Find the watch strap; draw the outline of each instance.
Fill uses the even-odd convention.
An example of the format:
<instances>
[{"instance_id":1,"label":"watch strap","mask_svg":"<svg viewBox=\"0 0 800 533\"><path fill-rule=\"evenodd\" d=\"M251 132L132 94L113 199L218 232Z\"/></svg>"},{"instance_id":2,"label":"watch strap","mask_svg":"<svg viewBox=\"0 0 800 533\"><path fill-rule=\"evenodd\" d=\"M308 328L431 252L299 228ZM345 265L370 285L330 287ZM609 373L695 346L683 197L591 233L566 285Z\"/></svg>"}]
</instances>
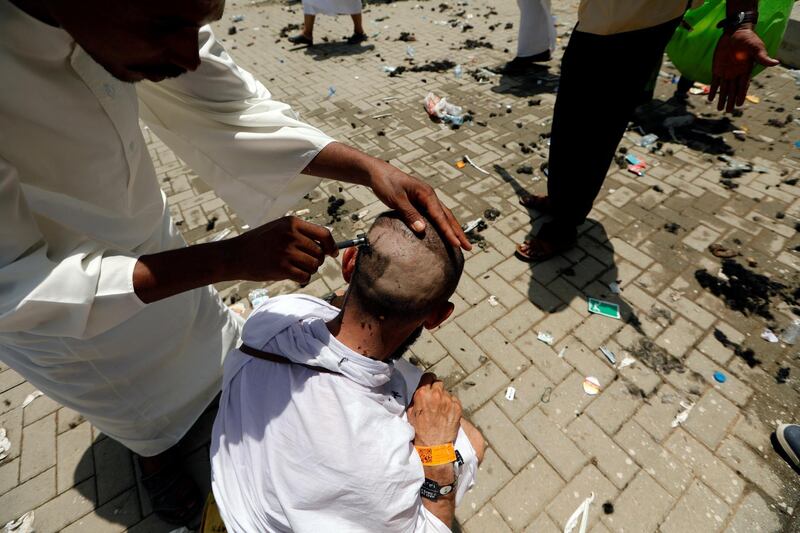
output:
<instances>
[{"instance_id":1,"label":"watch strap","mask_svg":"<svg viewBox=\"0 0 800 533\"><path fill-rule=\"evenodd\" d=\"M457 479L450 484L444 485L439 485L436 481L426 478L423 483L420 489L420 495L423 497L432 501L436 501L441 496L445 496L454 491L457 483Z\"/></svg>"},{"instance_id":2,"label":"watch strap","mask_svg":"<svg viewBox=\"0 0 800 533\"><path fill-rule=\"evenodd\" d=\"M414 446L421 459L423 466L437 466L446 464L456 462L458 458L452 442L447 444L432 446Z\"/></svg>"},{"instance_id":3,"label":"watch strap","mask_svg":"<svg viewBox=\"0 0 800 533\"><path fill-rule=\"evenodd\" d=\"M730 29L735 29L743 24L748 23L756 24L758 20L758 11L740 11L723 19L717 24L717 28Z\"/></svg>"}]
</instances>

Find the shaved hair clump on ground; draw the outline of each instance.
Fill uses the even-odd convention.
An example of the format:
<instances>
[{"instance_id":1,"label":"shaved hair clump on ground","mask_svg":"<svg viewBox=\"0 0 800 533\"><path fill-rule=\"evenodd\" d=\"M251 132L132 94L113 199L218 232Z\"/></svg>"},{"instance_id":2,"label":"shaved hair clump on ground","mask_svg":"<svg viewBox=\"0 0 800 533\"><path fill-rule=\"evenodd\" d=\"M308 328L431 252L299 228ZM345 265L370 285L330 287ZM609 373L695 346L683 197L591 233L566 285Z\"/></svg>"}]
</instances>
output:
<instances>
[{"instance_id":1,"label":"shaved hair clump on ground","mask_svg":"<svg viewBox=\"0 0 800 533\"><path fill-rule=\"evenodd\" d=\"M449 244L432 223L426 218L426 231L422 234L416 234L405 224L396 211L389 211L378 216L368 233L369 244L360 248L356 261L356 266L351 282L351 292L356 304L366 312L376 317L390 321L422 318L439 305L446 302L455 290L463 270L464 260L461 250Z\"/></svg>"}]
</instances>

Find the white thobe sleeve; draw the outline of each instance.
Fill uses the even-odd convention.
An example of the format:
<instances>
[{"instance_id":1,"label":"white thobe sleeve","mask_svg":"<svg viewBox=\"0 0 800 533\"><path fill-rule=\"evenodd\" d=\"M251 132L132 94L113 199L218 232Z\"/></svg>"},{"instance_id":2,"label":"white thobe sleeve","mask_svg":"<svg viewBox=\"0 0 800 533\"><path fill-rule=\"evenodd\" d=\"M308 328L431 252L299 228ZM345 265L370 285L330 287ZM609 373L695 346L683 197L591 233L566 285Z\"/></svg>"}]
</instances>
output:
<instances>
[{"instance_id":1,"label":"white thobe sleeve","mask_svg":"<svg viewBox=\"0 0 800 533\"><path fill-rule=\"evenodd\" d=\"M199 30L200 65L196 71L160 83L144 82L137 85L142 120L182 159L191 167L250 225L256 225L283 215L304 195L318 184L319 179L299 174L308 164L332 139L317 129L300 121L288 105L272 99L270 92L248 72L238 67L216 39L208 25Z\"/></svg>"},{"instance_id":2,"label":"white thobe sleeve","mask_svg":"<svg viewBox=\"0 0 800 533\"><path fill-rule=\"evenodd\" d=\"M48 244L44 239L26 201L16 168L0 157L0 332L28 332L40 335L79 338L89 338L103 332L131 317L145 306L133 291L132 274L138 258L109 250L98 242L87 240L79 241L76 245Z\"/></svg>"}]
</instances>

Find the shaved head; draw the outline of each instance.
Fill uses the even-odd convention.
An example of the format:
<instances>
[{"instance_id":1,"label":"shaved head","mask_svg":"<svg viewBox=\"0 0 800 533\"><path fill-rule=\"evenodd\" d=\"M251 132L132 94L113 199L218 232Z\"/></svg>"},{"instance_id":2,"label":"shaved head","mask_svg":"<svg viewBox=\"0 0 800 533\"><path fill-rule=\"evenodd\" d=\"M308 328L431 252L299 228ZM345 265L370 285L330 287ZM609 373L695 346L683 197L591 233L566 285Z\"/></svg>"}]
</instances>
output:
<instances>
[{"instance_id":1,"label":"shaved head","mask_svg":"<svg viewBox=\"0 0 800 533\"><path fill-rule=\"evenodd\" d=\"M411 231L395 211L380 214L368 234L369 245L360 247L351 283L352 296L356 305L369 314L382 320L406 322L423 318L438 306L446 303L455 290L462 272L464 260L461 250L452 246L438 233L434 224L427 220L425 234L418 235Z\"/></svg>"}]
</instances>

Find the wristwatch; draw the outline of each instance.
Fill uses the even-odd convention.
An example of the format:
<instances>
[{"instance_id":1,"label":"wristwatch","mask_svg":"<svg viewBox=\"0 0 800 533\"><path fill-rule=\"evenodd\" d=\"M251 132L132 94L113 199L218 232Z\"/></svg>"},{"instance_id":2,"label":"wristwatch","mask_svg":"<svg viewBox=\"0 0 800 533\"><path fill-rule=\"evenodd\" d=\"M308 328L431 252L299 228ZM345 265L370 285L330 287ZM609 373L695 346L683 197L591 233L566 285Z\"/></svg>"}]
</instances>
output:
<instances>
[{"instance_id":1,"label":"wristwatch","mask_svg":"<svg viewBox=\"0 0 800 533\"><path fill-rule=\"evenodd\" d=\"M421 496L435 502L440 496L445 496L451 493L455 488L457 483L457 479L450 484L446 485L439 485L436 481L426 478L423 483L420 489Z\"/></svg>"},{"instance_id":2,"label":"wristwatch","mask_svg":"<svg viewBox=\"0 0 800 533\"><path fill-rule=\"evenodd\" d=\"M758 20L758 11L742 11L733 14L720 21L717 25L717 28L721 28L725 30L734 30L743 24L747 23L751 23L755 26Z\"/></svg>"},{"instance_id":3,"label":"wristwatch","mask_svg":"<svg viewBox=\"0 0 800 533\"><path fill-rule=\"evenodd\" d=\"M440 496L445 496L451 493L457 486L458 480L459 467L464 464L464 460L458 450L455 450L456 459L453 463L454 475L454 480L451 484L445 485L441 485L436 481L426 478L423 483L420 489L421 496L435 502Z\"/></svg>"}]
</instances>

